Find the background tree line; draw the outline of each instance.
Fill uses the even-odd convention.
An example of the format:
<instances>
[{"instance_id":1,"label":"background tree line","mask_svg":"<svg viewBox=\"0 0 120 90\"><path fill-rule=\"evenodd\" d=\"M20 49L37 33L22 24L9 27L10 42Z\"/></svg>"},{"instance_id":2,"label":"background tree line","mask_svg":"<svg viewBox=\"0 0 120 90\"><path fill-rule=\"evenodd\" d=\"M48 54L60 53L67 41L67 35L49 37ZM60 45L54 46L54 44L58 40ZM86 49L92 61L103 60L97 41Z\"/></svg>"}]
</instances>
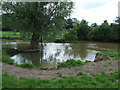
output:
<instances>
[{"instance_id":1,"label":"background tree line","mask_svg":"<svg viewBox=\"0 0 120 90\"><path fill-rule=\"evenodd\" d=\"M57 38L59 39L68 40L72 40L87 41L96 41L111 42L118 42L120 39L119 35L120 31L120 17L117 17L114 23L112 23L109 25L106 19L103 23L100 24L102 25L97 25L97 23L94 23L89 26L87 21L86 20L82 20L81 22L74 18L73 19L69 19L66 21L68 21L66 26L65 27L66 30Z\"/></svg>"}]
</instances>

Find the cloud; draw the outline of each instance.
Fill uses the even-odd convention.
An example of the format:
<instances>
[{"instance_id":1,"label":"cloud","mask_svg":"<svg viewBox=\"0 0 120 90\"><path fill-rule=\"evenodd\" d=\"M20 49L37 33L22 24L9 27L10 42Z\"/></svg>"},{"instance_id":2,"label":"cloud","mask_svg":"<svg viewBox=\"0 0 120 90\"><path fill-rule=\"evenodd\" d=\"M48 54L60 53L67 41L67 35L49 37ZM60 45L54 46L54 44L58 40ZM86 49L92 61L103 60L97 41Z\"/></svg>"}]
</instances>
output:
<instances>
[{"instance_id":1,"label":"cloud","mask_svg":"<svg viewBox=\"0 0 120 90\"><path fill-rule=\"evenodd\" d=\"M114 1L116 0L109 0L109 3L108 0L106 0L106 4L105 4L101 6L95 5L95 6L93 5L95 4L91 4L91 9L89 5L89 9L85 9L88 7L84 8L83 9L80 5L80 3L83 3L83 1L80 0L80 2L79 0L77 2L76 0L77 5L76 3L75 7L74 12L72 15L72 17L76 18L81 21L83 19L87 20L89 23L89 25L96 22L97 24L101 24L104 20L106 20L110 23L112 23L114 19L118 16L118 2L119 0ZM95 7L93 9L92 5ZM95 0L91 0L89 1L93 1ZM87 0L84 1L84 2L87 1ZM102 2L104 1L102 0L101 0ZM79 2L78 4L78 2L79 1Z\"/></svg>"},{"instance_id":2,"label":"cloud","mask_svg":"<svg viewBox=\"0 0 120 90\"><path fill-rule=\"evenodd\" d=\"M85 9L89 9L99 7L103 6L105 3L106 2L100 2L96 1L98 2L90 2L81 4L82 8Z\"/></svg>"},{"instance_id":3,"label":"cloud","mask_svg":"<svg viewBox=\"0 0 120 90\"><path fill-rule=\"evenodd\" d=\"M75 0L71 0L75 2L77 6L79 6L84 9L90 9L100 7L106 4L112 0L77 0L79 1Z\"/></svg>"}]
</instances>

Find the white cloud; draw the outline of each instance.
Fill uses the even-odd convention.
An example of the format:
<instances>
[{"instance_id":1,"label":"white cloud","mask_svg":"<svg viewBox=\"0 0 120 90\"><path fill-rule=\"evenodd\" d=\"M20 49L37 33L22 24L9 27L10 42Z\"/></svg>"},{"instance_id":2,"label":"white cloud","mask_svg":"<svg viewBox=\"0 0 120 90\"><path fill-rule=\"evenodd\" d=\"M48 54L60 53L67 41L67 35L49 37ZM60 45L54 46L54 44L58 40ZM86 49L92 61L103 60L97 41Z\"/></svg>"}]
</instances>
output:
<instances>
[{"instance_id":1,"label":"white cloud","mask_svg":"<svg viewBox=\"0 0 120 90\"><path fill-rule=\"evenodd\" d=\"M108 20L109 23L112 23L114 19L118 16L118 1L120 0L101 0L101 1L103 3L100 3L100 6L98 2L100 1L100 0L97 1L97 3L95 2L94 2L95 0L90 0L89 0L89 4L87 4L80 5L83 3L87 3L88 0L83 0L85 1L81 0L74 0L75 4L75 8L73 13L72 16L73 17L78 19L79 20L85 19L86 20L90 23L89 24L95 23L96 22L97 24L101 24L104 20ZM93 1L94 3L93 5L95 4L95 3L98 5L93 6L92 5L92 3ZM86 5L87 5L89 6L87 7ZM90 1L91 1L91 5L90 2Z\"/></svg>"}]
</instances>

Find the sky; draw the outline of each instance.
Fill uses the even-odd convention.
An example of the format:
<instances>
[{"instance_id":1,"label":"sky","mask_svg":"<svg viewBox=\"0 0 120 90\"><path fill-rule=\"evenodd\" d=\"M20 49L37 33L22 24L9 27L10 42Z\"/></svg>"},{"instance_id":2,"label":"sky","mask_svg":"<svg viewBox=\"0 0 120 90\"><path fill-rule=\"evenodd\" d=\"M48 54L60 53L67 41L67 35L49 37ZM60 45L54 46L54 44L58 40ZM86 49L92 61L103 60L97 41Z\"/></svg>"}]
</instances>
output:
<instances>
[{"instance_id":1,"label":"sky","mask_svg":"<svg viewBox=\"0 0 120 90\"><path fill-rule=\"evenodd\" d=\"M104 20L106 20L110 23L113 23L115 19L118 15L118 3L120 0L72 0L75 4L72 15L71 16L72 18L76 18L81 21L83 19L85 19L88 23L89 21L89 25L91 25L93 23L97 23L99 26L102 22L103 23Z\"/></svg>"}]
</instances>

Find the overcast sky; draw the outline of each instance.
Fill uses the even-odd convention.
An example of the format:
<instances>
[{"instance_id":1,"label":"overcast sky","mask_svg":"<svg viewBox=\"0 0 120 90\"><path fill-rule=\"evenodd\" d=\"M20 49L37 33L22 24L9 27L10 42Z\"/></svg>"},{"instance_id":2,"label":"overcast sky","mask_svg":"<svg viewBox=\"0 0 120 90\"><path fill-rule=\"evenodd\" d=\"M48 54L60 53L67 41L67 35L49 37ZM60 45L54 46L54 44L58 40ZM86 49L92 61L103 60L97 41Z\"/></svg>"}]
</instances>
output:
<instances>
[{"instance_id":1,"label":"overcast sky","mask_svg":"<svg viewBox=\"0 0 120 90\"><path fill-rule=\"evenodd\" d=\"M72 0L75 4L75 6L71 17L74 18L72 17L76 18L81 21L83 19L87 20L89 23L89 25L96 22L97 24L101 24L104 20L106 20L110 23L112 23L114 19L118 16L118 3L120 0Z\"/></svg>"}]
</instances>

